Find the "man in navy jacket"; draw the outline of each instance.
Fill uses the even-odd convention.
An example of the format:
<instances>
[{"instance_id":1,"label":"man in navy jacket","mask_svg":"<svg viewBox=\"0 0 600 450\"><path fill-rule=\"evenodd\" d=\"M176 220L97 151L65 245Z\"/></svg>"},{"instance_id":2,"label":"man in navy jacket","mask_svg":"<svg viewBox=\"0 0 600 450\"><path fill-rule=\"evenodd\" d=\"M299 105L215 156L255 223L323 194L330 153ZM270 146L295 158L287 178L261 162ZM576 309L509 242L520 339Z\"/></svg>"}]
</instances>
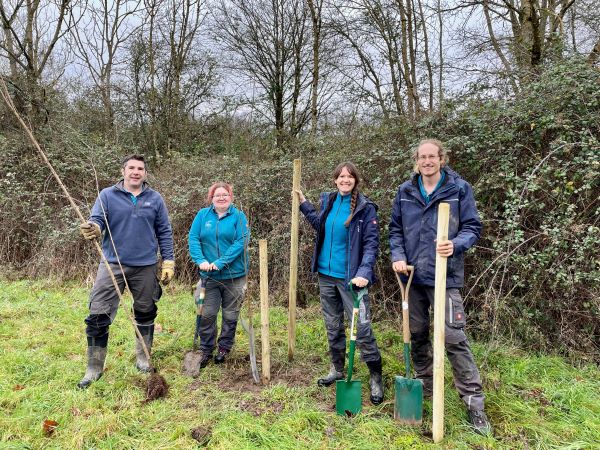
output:
<instances>
[{"instance_id":1,"label":"man in navy jacket","mask_svg":"<svg viewBox=\"0 0 600 450\"><path fill-rule=\"evenodd\" d=\"M147 173L144 157L140 155L130 155L123 160L122 171L123 179L113 186L102 190L94 205L88 222L79 226L84 239L92 240L104 235L102 243L103 251L122 293L126 282L133 297L133 311L137 326L149 352L153 344L154 321L157 314L156 304L162 292L157 275L157 252L159 247L162 259L161 280L166 285L174 276L173 236L166 206L160 194L149 187L145 180ZM119 298L105 264L101 262L98 269L96 280L90 295L89 314L85 320L88 347L86 372L78 387L84 389L102 376L107 349L109 327L116 315L119 304ZM143 372L150 372L150 364L140 341L136 335L136 367Z\"/></svg>"},{"instance_id":2,"label":"man in navy jacket","mask_svg":"<svg viewBox=\"0 0 600 450\"><path fill-rule=\"evenodd\" d=\"M482 227L477 210L471 186L456 173L445 166L446 153L440 141L429 139L421 141L414 155L416 162L415 175L399 187L393 206L392 219L389 227L391 254L394 270L407 275L407 265L413 265L415 270L409 303L409 312L413 363L417 377L423 381L425 395L431 395L432 389L433 363L432 350L429 335L430 309L434 302L435 270L436 252L447 259L446 317L445 338L446 351L453 369L455 385L469 412L469 418L476 432L483 434L491 434L491 427L484 411L484 397L480 375L474 360L464 329L466 318L459 289L463 287L464 277L464 253L479 239ZM438 206L441 201L450 204L449 240L436 243Z\"/></svg>"}]
</instances>

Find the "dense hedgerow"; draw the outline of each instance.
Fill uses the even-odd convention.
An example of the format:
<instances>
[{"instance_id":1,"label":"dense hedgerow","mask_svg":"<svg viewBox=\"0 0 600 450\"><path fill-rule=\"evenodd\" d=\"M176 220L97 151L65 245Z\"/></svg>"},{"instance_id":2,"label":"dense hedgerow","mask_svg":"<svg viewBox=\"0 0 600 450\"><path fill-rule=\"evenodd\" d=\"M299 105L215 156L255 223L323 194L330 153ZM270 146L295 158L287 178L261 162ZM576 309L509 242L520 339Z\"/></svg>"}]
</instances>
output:
<instances>
[{"instance_id":1,"label":"dense hedgerow","mask_svg":"<svg viewBox=\"0 0 600 450\"><path fill-rule=\"evenodd\" d=\"M484 224L484 235L467 260L465 297L473 328L481 337L504 335L540 349L549 346L588 352L591 357L599 358L600 264L597 247L600 236L600 123L600 73L575 60L547 68L538 80L524 87L514 99L455 98L439 115L424 118L416 123L389 123L332 129L318 136L303 136L277 150L272 137L259 132L242 122L220 118L197 125L195 140L150 166L150 183L163 194L169 207L175 235L178 278L190 283L196 275L187 255L187 231L197 210L203 206L207 187L216 180L227 180L235 185L236 204L244 209L252 226L251 252L253 289L257 289L257 239L269 240L271 290L276 298L287 297L292 160L301 156L303 167L303 188L308 198L316 202L320 191L332 189L331 170L342 160L353 160L365 174L364 192L378 204L382 231L381 257L376 270L380 280L375 286L373 302L376 320L397 312L397 293L390 267L387 228L396 187L412 173L411 148L423 137L437 137L447 142L452 167L473 185ZM43 163L5 115L0 140L0 257L17 272L27 276L79 277L91 273L97 258L77 235L77 221ZM135 130L125 130L118 144L110 144L81 128L81 117L76 111L37 131L38 136L63 179L86 213L96 197L96 186L107 187L118 177L120 155L145 149L136 147ZM303 220L301 224L300 261L300 299L315 297L316 289L309 269L313 232Z\"/></svg>"}]
</instances>

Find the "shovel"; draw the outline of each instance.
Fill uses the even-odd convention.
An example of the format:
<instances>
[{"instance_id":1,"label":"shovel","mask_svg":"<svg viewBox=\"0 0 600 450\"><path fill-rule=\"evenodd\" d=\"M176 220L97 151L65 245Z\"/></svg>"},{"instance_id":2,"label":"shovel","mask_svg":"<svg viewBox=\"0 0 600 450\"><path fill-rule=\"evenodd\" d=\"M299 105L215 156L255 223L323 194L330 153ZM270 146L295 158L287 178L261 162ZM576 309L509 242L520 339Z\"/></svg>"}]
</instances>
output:
<instances>
[{"instance_id":1,"label":"shovel","mask_svg":"<svg viewBox=\"0 0 600 450\"><path fill-rule=\"evenodd\" d=\"M409 425L419 425L422 423L423 403L423 385L422 380L416 379L411 379L410 358L409 300L409 291L414 273L414 266L406 266L410 276L405 287L396 271L395 274L399 284L402 298L403 336L403 349L406 372L406 377L398 376L395 377L395 393L394 418L401 423Z\"/></svg>"},{"instance_id":2,"label":"shovel","mask_svg":"<svg viewBox=\"0 0 600 450\"><path fill-rule=\"evenodd\" d=\"M195 332L193 342L193 350L195 351L199 349L199 342L200 326L205 295L205 286L201 277L196 286L194 293L194 301L196 305L196 319Z\"/></svg>"},{"instance_id":3,"label":"shovel","mask_svg":"<svg viewBox=\"0 0 600 450\"><path fill-rule=\"evenodd\" d=\"M353 286L350 282L349 286L354 300L351 324L351 332L348 371L346 380L340 380L336 381L336 411L338 415L352 416L358 414L361 410L362 405L361 384L361 380L352 380L353 369L356 340L355 326L359 311L360 301L364 295L368 292L366 288L361 289L357 294L354 290Z\"/></svg>"},{"instance_id":4,"label":"shovel","mask_svg":"<svg viewBox=\"0 0 600 450\"><path fill-rule=\"evenodd\" d=\"M195 378L199 376L200 367L200 362L202 358L202 353L199 349L200 341L200 326L205 296L205 287L204 282L201 277L197 284L193 294L194 302L196 306L196 322L193 343L193 347L191 351L187 351L184 356L183 369L184 374Z\"/></svg>"}]
</instances>

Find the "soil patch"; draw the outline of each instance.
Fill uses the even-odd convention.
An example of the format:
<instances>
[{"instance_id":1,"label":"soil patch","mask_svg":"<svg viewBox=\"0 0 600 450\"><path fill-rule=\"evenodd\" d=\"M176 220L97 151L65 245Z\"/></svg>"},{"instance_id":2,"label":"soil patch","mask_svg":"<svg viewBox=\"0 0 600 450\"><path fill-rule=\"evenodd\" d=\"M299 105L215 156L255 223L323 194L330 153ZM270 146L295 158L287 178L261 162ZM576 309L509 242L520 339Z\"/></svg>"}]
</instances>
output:
<instances>
[{"instance_id":1,"label":"soil patch","mask_svg":"<svg viewBox=\"0 0 600 450\"><path fill-rule=\"evenodd\" d=\"M208 446L211 436L211 429L206 427L199 426L191 430L191 434L192 438L196 440L201 446Z\"/></svg>"}]
</instances>

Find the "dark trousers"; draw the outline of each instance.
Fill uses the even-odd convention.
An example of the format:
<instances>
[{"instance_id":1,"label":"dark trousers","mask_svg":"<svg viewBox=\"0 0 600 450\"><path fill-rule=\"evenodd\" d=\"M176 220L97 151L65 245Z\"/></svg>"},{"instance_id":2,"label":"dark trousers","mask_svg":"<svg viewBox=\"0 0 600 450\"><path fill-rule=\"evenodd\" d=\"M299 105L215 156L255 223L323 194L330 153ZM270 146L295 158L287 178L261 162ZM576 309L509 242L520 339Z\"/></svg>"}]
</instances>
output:
<instances>
[{"instance_id":1,"label":"dark trousers","mask_svg":"<svg viewBox=\"0 0 600 450\"><path fill-rule=\"evenodd\" d=\"M484 410L484 397L480 374L474 360L464 329L466 321L461 295L458 289L447 289L445 311L446 316L445 327L445 341L446 353L452 366L455 386L462 400L469 410ZM433 365L433 353L429 334L430 326L430 309L434 304L434 288L425 286L413 285L410 290L409 305L409 311L411 338L411 351L416 377L423 380L425 389L432 389Z\"/></svg>"},{"instance_id":2,"label":"dark trousers","mask_svg":"<svg viewBox=\"0 0 600 450\"><path fill-rule=\"evenodd\" d=\"M138 325L152 325L157 315L157 308L156 303L160 298L162 291L156 273L156 265L142 266L122 266L122 271L118 264L111 263L110 266L122 294L125 289L125 279L131 291L133 302L134 317ZM108 339L108 330L115 318L119 305L119 298L105 264L100 263L94 285L90 294L89 305L89 316L85 319L88 342L93 341L95 345L105 347Z\"/></svg>"},{"instance_id":3,"label":"dark trousers","mask_svg":"<svg viewBox=\"0 0 600 450\"><path fill-rule=\"evenodd\" d=\"M246 275L235 279L217 280L210 278L206 278L205 283L205 298L200 325L199 333L200 339L200 349L206 353L212 353L215 347L217 331L217 316L220 308L222 311L222 317L221 332L218 341L218 347L223 350L228 351L233 347L234 343L236 328L240 310L246 289Z\"/></svg>"},{"instance_id":4,"label":"dark trousers","mask_svg":"<svg viewBox=\"0 0 600 450\"><path fill-rule=\"evenodd\" d=\"M344 312L349 323L351 323L353 307L353 298L344 280L319 274L320 298L325 325L327 331L329 347L332 361L338 370L344 366L346 346L346 339L344 323ZM371 325L368 295L364 295L360 303L357 324L356 344L360 351L361 358L365 363L381 361L381 357Z\"/></svg>"}]
</instances>

